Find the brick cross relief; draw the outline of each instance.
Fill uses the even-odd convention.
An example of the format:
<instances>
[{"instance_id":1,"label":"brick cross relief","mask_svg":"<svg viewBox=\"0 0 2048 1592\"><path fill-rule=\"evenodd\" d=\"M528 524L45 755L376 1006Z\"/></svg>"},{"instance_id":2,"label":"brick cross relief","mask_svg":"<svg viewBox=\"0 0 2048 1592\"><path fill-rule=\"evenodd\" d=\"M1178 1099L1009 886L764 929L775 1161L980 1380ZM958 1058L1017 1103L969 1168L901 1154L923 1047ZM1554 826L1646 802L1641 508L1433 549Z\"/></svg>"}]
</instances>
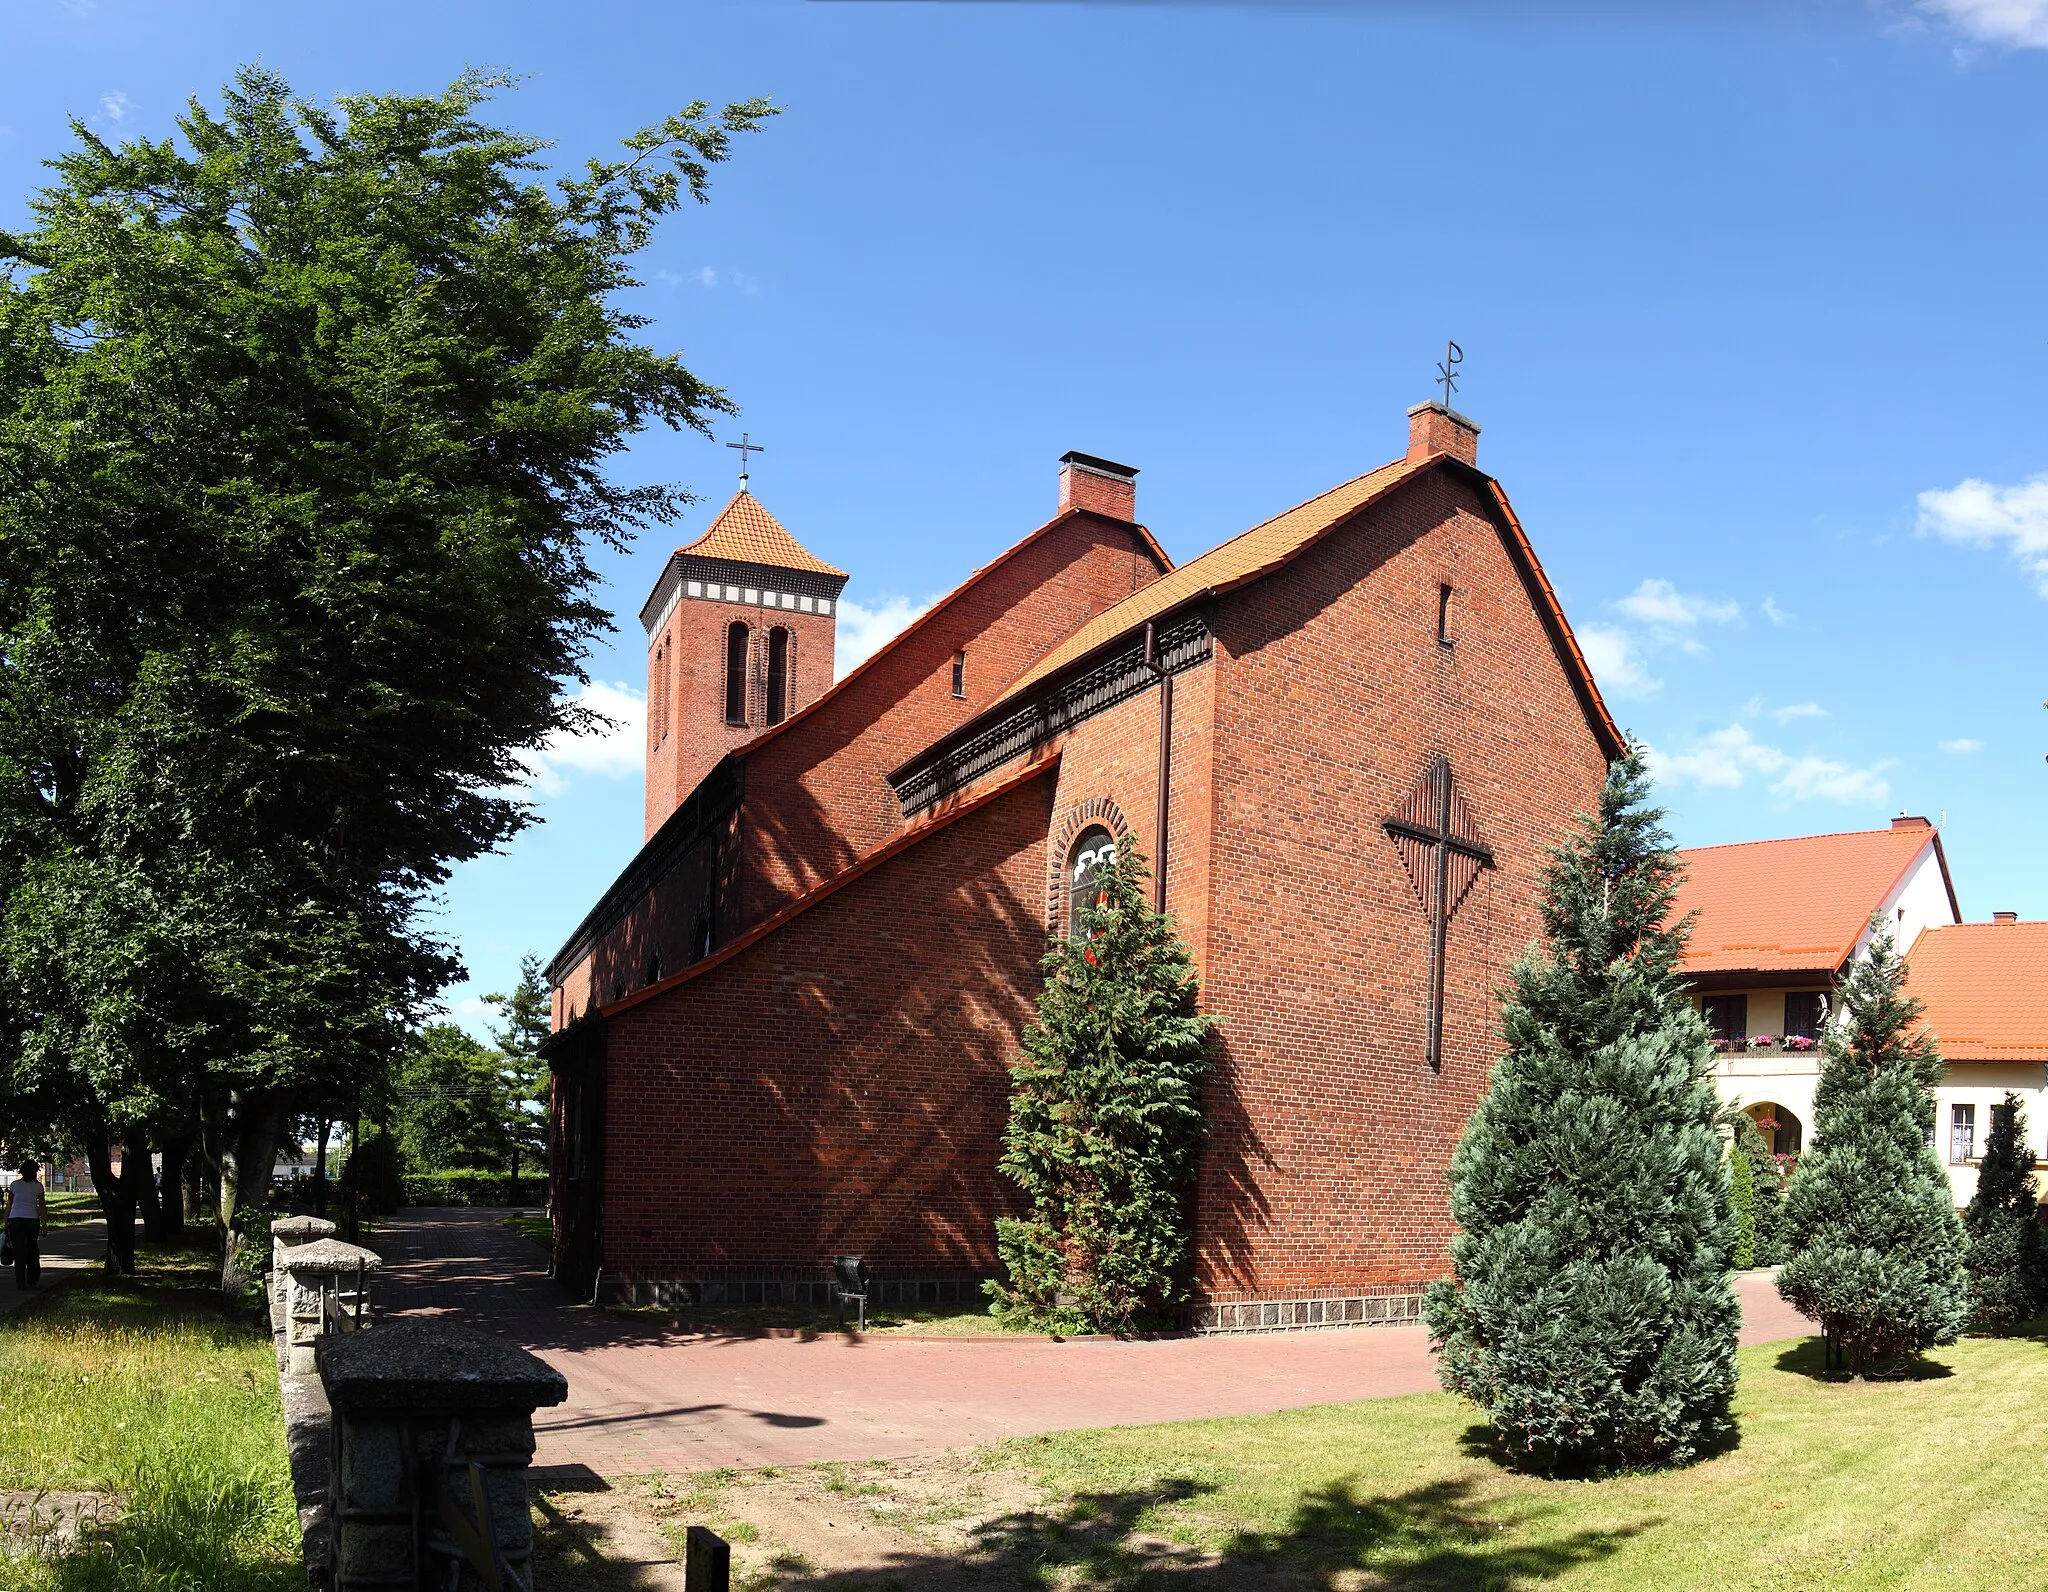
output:
<instances>
[{"instance_id":1,"label":"brick cross relief","mask_svg":"<svg viewBox=\"0 0 2048 1592\"><path fill-rule=\"evenodd\" d=\"M1448 923L1483 868L1495 866L1493 852L1481 841L1470 813L1454 783L1448 758L1438 753L1398 813L1384 820L1384 828L1399 850L1421 904L1429 913L1430 931L1426 1057L1432 1070L1442 1069L1445 969Z\"/></svg>"}]
</instances>

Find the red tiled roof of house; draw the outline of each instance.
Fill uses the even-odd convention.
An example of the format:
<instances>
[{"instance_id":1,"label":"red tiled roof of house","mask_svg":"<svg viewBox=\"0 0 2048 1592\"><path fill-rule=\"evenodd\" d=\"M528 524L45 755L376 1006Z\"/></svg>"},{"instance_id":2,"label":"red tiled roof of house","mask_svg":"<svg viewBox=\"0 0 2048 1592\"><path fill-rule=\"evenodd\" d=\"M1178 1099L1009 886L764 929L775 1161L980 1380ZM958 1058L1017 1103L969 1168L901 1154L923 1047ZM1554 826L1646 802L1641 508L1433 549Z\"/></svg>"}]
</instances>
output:
<instances>
[{"instance_id":1,"label":"red tiled roof of house","mask_svg":"<svg viewBox=\"0 0 2048 1592\"><path fill-rule=\"evenodd\" d=\"M2048 921L1932 925L1918 936L1908 956L1907 993L1924 1003L1923 1019L1935 1036L1944 1059L1953 1062L2048 1062Z\"/></svg>"},{"instance_id":2,"label":"red tiled roof of house","mask_svg":"<svg viewBox=\"0 0 2048 1592\"><path fill-rule=\"evenodd\" d=\"M803 548L748 490L740 490L699 538L678 550L686 554L737 561L845 578L847 573L820 560Z\"/></svg>"},{"instance_id":3,"label":"red tiled roof of house","mask_svg":"<svg viewBox=\"0 0 2048 1592\"><path fill-rule=\"evenodd\" d=\"M1446 458L1443 453L1398 460L1331 489L1252 528L1189 561L1084 624L1019 677L991 707L1010 701L1057 671L1195 597L1225 592L1246 584L1282 566L1374 500ZM1473 469L1500 510L1513 547L1539 591L1544 615L1558 642L1565 666L1583 691L1588 714L1609 755L1618 755L1623 741L1553 591L1512 508L1496 482Z\"/></svg>"},{"instance_id":4,"label":"red tiled roof of house","mask_svg":"<svg viewBox=\"0 0 2048 1592\"><path fill-rule=\"evenodd\" d=\"M1673 919L1696 910L1699 916L1681 965L1686 974L1745 971L1833 973L1848 958L1867 923L1924 848L1936 842L1932 826L1916 826L1742 843L1680 851L1687 872L1674 905Z\"/></svg>"}]
</instances>

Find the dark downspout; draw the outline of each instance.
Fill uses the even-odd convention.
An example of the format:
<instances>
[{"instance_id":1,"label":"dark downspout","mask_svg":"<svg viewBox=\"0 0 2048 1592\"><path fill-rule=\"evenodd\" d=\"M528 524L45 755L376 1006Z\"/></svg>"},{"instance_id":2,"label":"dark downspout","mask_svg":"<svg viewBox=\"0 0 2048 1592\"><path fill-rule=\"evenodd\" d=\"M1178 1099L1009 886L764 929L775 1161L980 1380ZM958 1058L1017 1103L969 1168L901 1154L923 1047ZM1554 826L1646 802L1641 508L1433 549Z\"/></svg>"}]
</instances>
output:
<instances>
[{"instance_id":1,"label":"dark downspout","mask_svg":"<svg viewBox=\"0 0 2048 1592\"><path fill-rule=\"evenodd\" d=\"M1143 662L1160 678L1160 730L1155 823L1155 864L1154 909L1162 914L1166 908L1170 771L1170 750L1173 703L1173 678L1158 657L1154 623L1148 621L1145 628Z\"/></svg>"}]
</instances>

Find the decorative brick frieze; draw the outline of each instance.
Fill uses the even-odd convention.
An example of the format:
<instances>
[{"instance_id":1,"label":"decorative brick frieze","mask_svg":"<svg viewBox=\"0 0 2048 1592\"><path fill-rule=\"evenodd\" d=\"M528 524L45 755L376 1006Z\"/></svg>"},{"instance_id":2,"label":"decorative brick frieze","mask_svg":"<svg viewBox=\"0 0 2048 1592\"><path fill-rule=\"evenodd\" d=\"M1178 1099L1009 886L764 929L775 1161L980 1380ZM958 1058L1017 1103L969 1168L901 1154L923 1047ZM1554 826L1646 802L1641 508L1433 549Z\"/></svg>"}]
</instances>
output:
<instances>
[{"instance_id":1,"label":"decorative brick frieze","mask_svg":"<svg viewBox=\"0 0 2048 1592\"><path fill-rule=\"evenodd\" d=\"M1160 675L1146 662L1142 643L1134 641L1105 659L1050 676L1010 709L997 708L992 719L975 721L888 776L905 816L913 816L980 778L1049 744L1054 738L1132 696L1158 685ZM1206 609L1178 620L1158 635L1157 656L1166 673L1179 674L1207 662L1213 649L1210 617Z\"/></svg>"},{"instance_id":2,"label":"decorative brick frieze","mask_svg":"<svg viewBox=\"0 0 2048 1592\"><path fill-rule=\"evenodd\" d=\"M1188 1310L1189 1329L1201 1334L1231 1334L1317 1330L1325 1328L1420 1324L1425 1287L1396 1285L1351 1291L1337 1291L1305 1297L1296 1295L1228 1301L1198 1300Z\"/></svg>"}]
</instances>

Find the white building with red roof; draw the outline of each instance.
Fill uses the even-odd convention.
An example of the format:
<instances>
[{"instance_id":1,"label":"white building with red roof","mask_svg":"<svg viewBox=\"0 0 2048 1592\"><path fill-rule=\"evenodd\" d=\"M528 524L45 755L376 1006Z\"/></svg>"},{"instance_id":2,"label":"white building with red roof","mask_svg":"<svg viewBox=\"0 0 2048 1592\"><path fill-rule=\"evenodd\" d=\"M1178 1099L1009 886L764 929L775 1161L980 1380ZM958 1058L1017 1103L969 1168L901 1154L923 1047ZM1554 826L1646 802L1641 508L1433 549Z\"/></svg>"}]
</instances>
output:
<instances>
[{"instance_id":1,"label":"white building with red roof","mask_svg":"<svg viewBox=\"0 0 2048 1592\"><path fill-rule=\"evenodd\" d=\"M1941 1048L1947 1071L1937 1091L1936 1146L1947 1163L1958 1204L1970 1199L1993 1110L2012 1091L2025 1102L2028 1141L2048 1159L2048 923L2019 923L2007 912L1988 923L1963 923L1937 828L1921 817L1900 817L1886 829L1699 848L1679 854L1687 870L1675 911L1697 915L1683 965L1715 1041L1721 1096L1755 1116L1780 1156L1797 1156L1811 1134L1822 1037L1834 1011L1835 989L1857 958L1867 953L1876 924L1888 926L1908 961L1908 992L1924 1003L1923 1020Z\"/></svg>"}]
</instances>

